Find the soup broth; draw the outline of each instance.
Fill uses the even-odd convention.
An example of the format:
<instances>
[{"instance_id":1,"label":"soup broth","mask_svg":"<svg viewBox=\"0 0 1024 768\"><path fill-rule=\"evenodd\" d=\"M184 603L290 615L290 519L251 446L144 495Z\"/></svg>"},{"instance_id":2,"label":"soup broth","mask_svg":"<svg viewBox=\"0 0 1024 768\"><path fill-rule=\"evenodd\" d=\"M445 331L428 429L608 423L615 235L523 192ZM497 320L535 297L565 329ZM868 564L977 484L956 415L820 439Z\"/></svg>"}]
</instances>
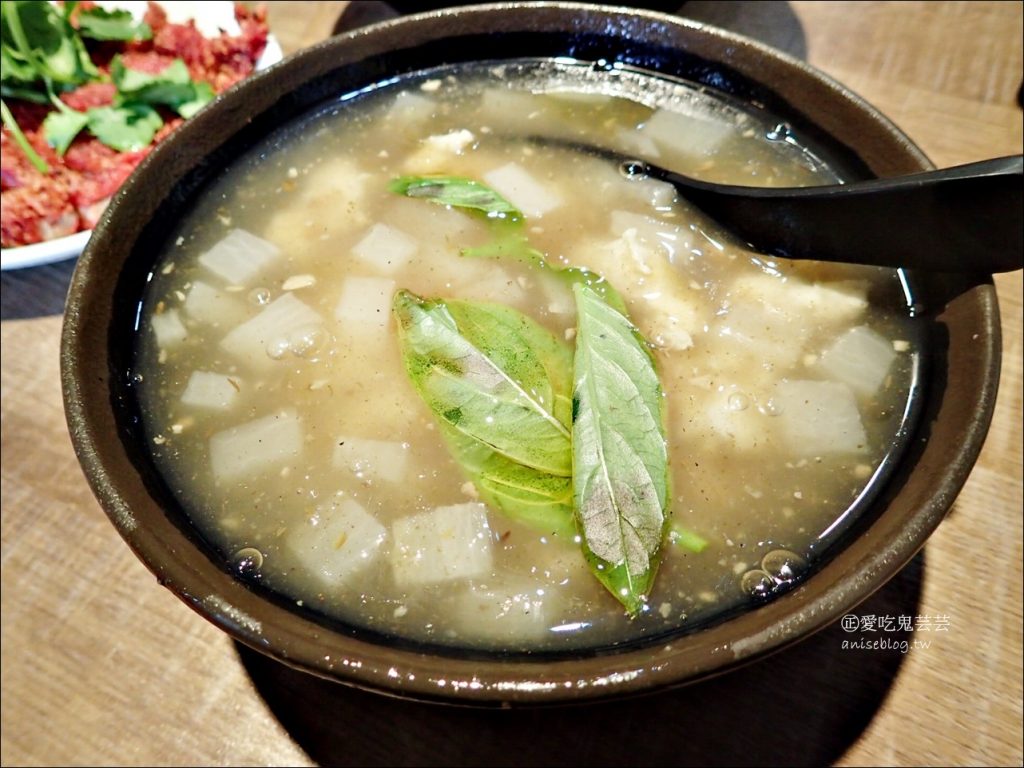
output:
<instances>
[{"instance_id":1,"label":"soup broth","mask_svg":"<svg viewBox=\"0 0 1024 768\"><path fill-rule=\"evenodd\" d=\"M792 586L847 525L885 468L906 424L917 350L903 284L894 271L772 258L753 253L659 182L627 176L607 160L530 139L541 135L600 143L711 181L783 186L831 183L836 175L790 129L687 85L627 70L599 71L573 63L525 62L434 71L399 85L383 85L321 109L255 147L204 192L166 245L141 307L136 372L144 425L155 463L197 527L243 574L307 608L354 626L411 640L502 650L554 650L616 644L712 620ZM444 442L436 417L417 393L404 367L391 303L400 289L423 297L497 303L526 314L571 347L577 326L572 292L551 273L565 266L587 267L615 286L652 353L662 385L670 478L669 515L656 581L639 615L631 618L590 572L575 536L514 521L485 503ZM496 190L523 212L523 234L547 265L494 253L495 221L482 214L397 194L388 186L395 177L432 174L472 178Z\"/></svg>"}]
</instances>

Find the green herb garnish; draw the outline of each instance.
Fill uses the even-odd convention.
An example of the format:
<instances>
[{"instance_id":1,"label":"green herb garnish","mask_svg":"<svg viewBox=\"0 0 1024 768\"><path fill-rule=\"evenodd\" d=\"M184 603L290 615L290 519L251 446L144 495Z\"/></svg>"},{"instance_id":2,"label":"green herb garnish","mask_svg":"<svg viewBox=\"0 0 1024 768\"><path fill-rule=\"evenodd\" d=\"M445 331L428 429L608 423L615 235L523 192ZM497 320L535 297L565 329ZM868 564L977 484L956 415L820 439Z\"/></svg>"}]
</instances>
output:
<instances>
[{"instance_id":1,"label":"green herb garnish","mask_svg":"<svg viewBox=\"0 0 1024 768\"><path fill-rule=\"evenodd\" d=\"M414 385L433 412L451 429L488 446L492 451L519 464L560 476L570 476L569 428L554 415L554 389L547 370L522 336L513 344L508 344L508 326L484 317L488 309L465 302L425 301L405 291L400 291L393 300L405 366ZM466 314L481 326L467 328ZM515 311L499 306L504 313ZM455 319L461 313L462 325Z\"/></svg>"},{"instance_id":2,"label":"green herb garnish","mask_svg":"<svg viewBox=\"0 0 1024 768\"><path fill-rule=\"evenodd\" d=\"M497 192L474 180L450 176L396 178L389 187L394 192L486 216L495 239L484 246L463 250L464 257L511 259L538 268L573 290L577 311L576 354L533 321L508 307L453 301L424 301L402 290L394 301L405 365L415 386L439 420L450 450L475 483L482 498L501 512L542 529L580 535L583 553L593 573L633 617L643 609L658 567L661 544L668 528L668 462L663 410L663 393L648 345L630 321L622 298L602 276L582 268L551 268L544 255L528 243L523 214ZM671 540L697 553L708 543L694 533L674 527Z\"/></svg>"},{"instance_id":3,"label":"green herb garnish","mask_svg":"<svg viewBox=\"0 0 1024 768\"><path fill-rule=\"evenodd\" d=\"M88 130L103 143L121 152L138 151L149 145L164 123L161 117L153 107L143 103L131 102L115 107L99 107L87 110Z\"/></svg>"},{"instance_id":4,"label":"green herb garnish","mask_svg":"<svg viewBox=\"0 0 1024 768\"><path fill-rule=\"evenodd\" d=\"M484 184L464 177L448 176L405 176L392 180L389 186L390 191L413 198L426 200L437 204L470 209L482 212L489 216L504 217L518 221L523 220L523 214L514 206L497 192Z\"/></svg>"},{"instance_id":5,"label":"green herb garnish","mask_svg":"<svg viewBox=\"0 0 1024 768\"><path fill-rule=\"evenodd\" d=\"M572 538L575 532L571 502L570 400L571 350L527 316L501 305L458 301L424 300L402 290L394 298L394 308L405 367L415 387L435 415L451 451L485 500L510 517L544 531Z\"/></svg>"},{"instance_id":6,"label":"green herb garnish","mask_svg":"<svg viewBox=\"0 0 1024 768\"><path fill-rule=\"evenodd\" d=\"M639 612L653 583L658 564L659 548L665 532L668 495L668 470L666 440L662 414L663 394L648 346L630 321L587 286L576 285L577 326L573 392L574 416L572 429L574 505L587 559L596 576L633 616Z\"/></svg>"},{"instance_id":7,"label":"green herb garnish","mask_svg":"<svg viewBox=\"0 0 1024 768\"><path fill-rule=\"evenodd\" d=\"M698 554L704 551L708 544L707 540L692 530L683 527L673 522L670 527L668 538L671 543Z\"/></svg>"},{"instance_id":8,"label":"green herb garnish","mask_svg":"<svg viewBox=\"0 0 1024 768\"><path fill-rule=\"evenodd\" d=\"M125 10L107 10L101 7L95 7L87 10L80 10L77 17L78 31L82 36L97 40L103 40L134 41L151 39L152 35L151 29L147 24L135 21L131 13Z\"/></svg>"}]
</instances>

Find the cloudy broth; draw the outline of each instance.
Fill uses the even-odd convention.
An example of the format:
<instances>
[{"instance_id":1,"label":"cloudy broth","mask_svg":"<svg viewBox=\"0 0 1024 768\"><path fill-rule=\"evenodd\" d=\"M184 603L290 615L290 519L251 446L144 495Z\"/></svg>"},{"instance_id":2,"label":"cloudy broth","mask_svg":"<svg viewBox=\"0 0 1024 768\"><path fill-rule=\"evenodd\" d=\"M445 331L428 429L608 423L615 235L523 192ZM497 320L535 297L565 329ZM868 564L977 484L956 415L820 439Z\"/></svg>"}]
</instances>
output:
<instances>
[{"instance_id":1,"label":"cloudy broth","mask_svg":"<svg viewBox=\"0 0 1024 768\"><path fill-rule=\"evenodd\" d=\"M902 283L891 270L781 260L754 254L655 180L627 177L610 161L526 139L532 136L557 136L604 144L705 179L774 186L830 183L836 177L787 128L709 97L695 88L626 71L598 74L585 66L526 62L466 70L440 70L401 86L384 86L285 126L211 185L171 237L143 302L136 367L147 438L158 469L200 530L243 573L298 604L362 628L433 643L528 651L614 644L705 621L784 590L803 575L879 476L907 418L917 350ZM434 416L409 382L390 307L398 289L424 297L501 303L524 313L571 346L577 324L571 291L528 261L465 255L490 243L494 229L484 216L395 194L388 182L409 174L448 174L480 180L509 198L525 215L525 235L551 266L583 266L604 276L624 297L630 317L651 346L664 392L670 478L670 517L654 587L641 614L632 619L592 575L574 537L517 523L484 503L447 448Z\"/></svg>"}]
</instances>

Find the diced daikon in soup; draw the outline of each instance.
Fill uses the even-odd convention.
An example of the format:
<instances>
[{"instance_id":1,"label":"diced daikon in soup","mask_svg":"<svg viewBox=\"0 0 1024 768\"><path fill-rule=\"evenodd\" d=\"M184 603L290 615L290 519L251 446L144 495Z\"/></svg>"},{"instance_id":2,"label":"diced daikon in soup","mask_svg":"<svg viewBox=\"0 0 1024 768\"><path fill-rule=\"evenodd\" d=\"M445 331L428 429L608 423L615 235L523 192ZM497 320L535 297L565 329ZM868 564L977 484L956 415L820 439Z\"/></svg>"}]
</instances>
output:
<instances>
[{"instance_id":1,"label":"diced daikon in soup","mask_svg":"<svg viewBox=\"0 0 1024 768\"><path fill-rule=\"evenodd\" d=\"M917 348L904 285L895 271L770 258L752 252L657 181L626 177L609 160L527 139L555 135L615 147L695 176L756 186L832 183L836 176L795 134L688 85L625 70L602 74L568 63L525 62L442 70L329 105L266 139L207 188L170 237L143 302L136 361L144 426L154 460L190 518L241 574L332 620L412 640L503 650L558 650L610 645L696 626L778 593L800 579L846 528L890 462L909 414ZM655 361L663 394L669 485L660 568L638 614L631 617L592 573L574 531L512 519L488 503L450 450L434 415L406 374L392 306L399 290L424 298L497 303L529 317L571 350L577 330L573 291L552 274L565 266L585 267L615 287ZM545 263L487 251L495 233L493 216L396 194L392 179L432 174L470 178L498 192L523 214L521 233Z\"/></svg>"}]
</instances>

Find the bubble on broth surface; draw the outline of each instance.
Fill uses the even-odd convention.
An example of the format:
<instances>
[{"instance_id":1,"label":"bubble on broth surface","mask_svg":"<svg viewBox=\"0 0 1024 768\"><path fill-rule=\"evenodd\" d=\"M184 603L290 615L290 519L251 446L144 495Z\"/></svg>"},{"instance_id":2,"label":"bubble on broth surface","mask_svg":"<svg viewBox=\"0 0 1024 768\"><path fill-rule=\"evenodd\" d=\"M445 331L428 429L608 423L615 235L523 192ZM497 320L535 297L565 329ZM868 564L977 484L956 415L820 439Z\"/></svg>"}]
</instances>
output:
<instances>
[{"instance_id":1,"label":"bubble on broth surface","mask_svg":"<svg viewBox=\"0 0 1024 768\"><path fill-rule=\"evenodd\" d=\"M235 552L232 558L232 566L238 574L244 577L253 577L258 576L263 565L264 559L263 553L258 549L251 547L244 547Z\"/></svg>"},{"instance_id":2,"label":"bubble on broth surface","mask_svg":"<svg viewBox=\"0 0 1024 768\"><path fill-rule=\"evenodd\" d=\"M766 554L763 558L761 563L762 569L778 582L787 583L795 581L805 570L807 566L806 560L796 553L785 549L776 549Z\"/></svg>"}]
</instances>

